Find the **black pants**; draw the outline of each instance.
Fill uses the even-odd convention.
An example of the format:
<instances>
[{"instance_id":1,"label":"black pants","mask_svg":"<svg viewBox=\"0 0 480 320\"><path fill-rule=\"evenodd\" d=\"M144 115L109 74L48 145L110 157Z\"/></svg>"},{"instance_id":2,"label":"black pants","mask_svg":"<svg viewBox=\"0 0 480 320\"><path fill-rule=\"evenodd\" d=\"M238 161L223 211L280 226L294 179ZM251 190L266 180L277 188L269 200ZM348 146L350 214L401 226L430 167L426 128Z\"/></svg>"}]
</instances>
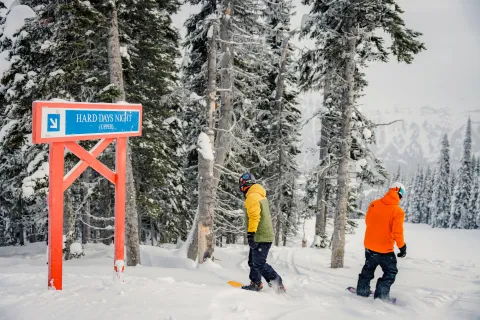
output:
<instances>
[{"instance_id":1,"label":"black pants","mask_svg":"<svg viewBox=\"0 0 480 320\"><path fill-rule=\"evenodd\" d=\"M254 249L250 248L248 264L250 268L250 273L249 277L252 282L257 284L261 283L262 275L269 284L272 280L281 281L281 279L276 272L266 261L269 251L271 247L272 243L258 243L258 246Z\"/></svg>"},{"instance_id":2,"label":"black pants","mask_svg":"<svg viewBox=\"0 0 480 320\"><path fill-rule=\"evenodd\" d=\"M365 251L366 261L358 280L357 287L357 295L368 297L370 293L370 282L374 277L375 270L379 264L384 273L382 277L377 280L376 289L374 294L374 298L387 299L389 298L390 288L395 281L396 275L398 273L396 256L393 252L385 254L374 252L367 249Z\"/></svg>"}]
</instances>

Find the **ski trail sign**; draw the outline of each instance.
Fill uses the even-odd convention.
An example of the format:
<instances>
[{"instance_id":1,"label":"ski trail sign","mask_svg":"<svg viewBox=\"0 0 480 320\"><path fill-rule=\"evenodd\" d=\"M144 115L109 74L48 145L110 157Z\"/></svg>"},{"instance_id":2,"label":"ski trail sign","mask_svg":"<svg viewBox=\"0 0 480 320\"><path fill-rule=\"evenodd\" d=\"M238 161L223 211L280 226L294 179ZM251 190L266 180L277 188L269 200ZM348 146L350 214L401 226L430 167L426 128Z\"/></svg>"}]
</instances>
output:
<instances>
[{"instance_id":1,"label":"ski trail sign","mask_svg":"<svg viewBox=\"0 0 480 320\"><path fill-rule=\"evenodd\" d=\"M141 136L142 109L141 105L129 104L106 104L84 103L52 102L47 101L45 102L34 102L33 113L34 124L33 137L33 143L43 143L67 141L88 140L111 137L120 138L118 137Z\"/></svg>"},{"instance_id":2,"label":"ski trail sign","mask_svg":"<svg viewBox=\"0 0 480 320\"><path fill-rule=\"evenodd\" d=\"M77 103L53 101L34 101L32 108L32 141L36 144L49 143L49 149L48 236L48 289L62 290L63 230L63 202L64 192L89 166L115 185L115 216L114 239L115 246L114 263L114 271L117 279L123 282L124 262L125 255L124 251L126 180L127 137L142 136L142 106L138 104ZM115 171L111 170L97 159L101 154L112 142L115 142L116 151L115 162ZM64 162L65 148L77 156L81 161L65 175ZM100 140L89 152L78 144L78 140Z\"/></svg>"}]
</instances>

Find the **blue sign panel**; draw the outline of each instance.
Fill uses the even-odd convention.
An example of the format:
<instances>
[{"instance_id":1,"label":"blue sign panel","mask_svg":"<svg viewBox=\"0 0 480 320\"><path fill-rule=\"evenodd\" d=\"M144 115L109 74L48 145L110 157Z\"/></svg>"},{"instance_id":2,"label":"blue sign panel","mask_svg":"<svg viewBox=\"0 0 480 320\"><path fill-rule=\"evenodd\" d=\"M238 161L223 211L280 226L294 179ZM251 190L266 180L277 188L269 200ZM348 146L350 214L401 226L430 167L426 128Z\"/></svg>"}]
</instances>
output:
<instances>
[{"instance_id":1,"label":"blue sign panel","mask_svg":"<svg viewBox=\"0 0 480 320\"><path fill-rule=\"evenodd\" d=\"M60 114L48 114L47 119L47 132L59 132L61 123L60 122Z\"/></svg>"},{"instance_id":2,"label":"blue sign panel","mask_svg":"<svg viewBox=\"0 0 480 320\"><path fill-rule=\"evenodd\" d=\"M65 135L88 135L103 134L140 132L140 112L136 110L129 111L109 110L82 110L74 109L72 110L66 109L65 126Z\"/></svg>"}]
</instances>

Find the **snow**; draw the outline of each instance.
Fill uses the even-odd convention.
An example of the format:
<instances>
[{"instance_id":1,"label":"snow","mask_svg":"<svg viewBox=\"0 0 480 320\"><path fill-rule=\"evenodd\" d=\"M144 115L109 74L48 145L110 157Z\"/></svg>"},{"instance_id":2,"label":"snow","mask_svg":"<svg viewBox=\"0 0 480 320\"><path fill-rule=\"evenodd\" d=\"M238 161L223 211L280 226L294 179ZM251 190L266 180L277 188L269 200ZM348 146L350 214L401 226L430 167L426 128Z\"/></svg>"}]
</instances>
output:
<instances>
[{"instance_id":1,"label":"snow","mask_svg":"<svg viewBox=\"0 0 480 320\"><path fill-rule=\"evenodd\" d=\"M36 84L35 81L34 81L30 79L30 81L29 79L25 85L25 89L28 90L32 89Z\"/></svg>"},{"instance_id":2,"label":"snow","mask_svg":"<svg viewBox=\"0 0 480 320\"><path fill-rule=\"evenodd\" d=\"M35 17L35 13L29 6L23 5L18 5L13 7L7 16L5 29L4 30L3 37L7 37L13 40L13 35L23 27L25 23L25 19Z\"/></svg>"},{"instance_id":3,"label":"snow","mask_svg":"<svg viewBox=\"0 0 480 320\"><path fill-rule=\"evenodd\" d=\"M197 143L198 147L197 149L202 155L204 159L209 160L214 160L214 157L212 149L208 135L203 132L199 135Z\"/></svg>"},{"instance_id":4,"label":"snow","mask_svg":"<svg viewBox=\"0 0 480 320\"><path fill-rule=\"evenodd\" d=\"M77 242L75 242L70 245L70 253L73 254L82 254L83 250L81 243Z\"/></svg>"},{"instance_id":5,"label":"snow","mask_svg":"<svg viewBox=\"0 0 480 320\"><path fill-rule=\"evenodd\" d=\"M301 20L300 26L302 29L306 27L307 23L309 23L311 19L310 15L308 14L303 14Z\"/></svg>"},{"instance_id":6,"label":"snow","mask_svg":"<svg viewBox=\"0 0 480 320\"><path fill-rule=\"evenodd\" d=\"M61 69L59 69L55 71L50 73L50 75L49 73L50 77L56 77L56 76L65 74L65 72Z\"/></svg>"},{"instance_id":7,"label":"snow","mask_svg":"<svg viewBox=\"0 0 480 320\"><path fill-rule=\"evenodd\" d=\"M363 131L363 135L365 139L370 139L372 137L372 133L368 128L364 128Z\"/></svg>"},{"instance_id":8,"label":"snow","mask_svg":"<svg viewBox=\"0 0 480 320\"><path fill-rule=\"evenodd\" d=\"M207 33L207 38L210 39L213 37L213 25L211 25Z\"/></svg>"},{"instance_id":9,"label":"snow","mask_svg":"<svg viewBox=\"0 0 480 320\"><path fill-rule=\"evenodd\" d=\"M39 152L32 162L29 163L27 169L27 173L29 173L29 174L35 169L39 162L45 159L47 152L48 151L42 151L40 152Z\"/></svg>"},{"instance_id":10,"label":"snow","mask_svg":"<svg viewBox=\"0 0 480 320\"><path fill-rule=\"evenodd\" d=\"M112 90L110 89L115 88L115 85L114 84L110 84L108 85L101 90L100 91L99 93L101 94L108 91L108 90Z\"/></svg>"},{"instance_id":11,"label":"snow","mask_svg":"<svg viewBox=\"0 0 480 320\"><path fill-rule=\"evenodd\" d=\"M195 101L199 103L200 103L201 106L206 107L207 105L206 101L205 101L204 97L202 97L198 96L195 92L192 92L189 97L189 98L191 101Z\"/></svg>"},{"instance_id":12,"label":"snow","mask_svg":"<svg viewBox=\"0 0 480 320\"><path fill-rule=\"evenodd\" d=\"M22 187L22 197L26 199L28 199L32 197L35 193L35 191L33 187L31 185L27 184L23 184Z\"/></svg>"},{"instance_id":13,"label":"snow","mask_svg":"<svg viewBox=\"0 0 480 320\"><path fill-rule=\"evenodd\" d=\"M90 2L91 1L85 1L81 2L84 6L90 9L93 9L93 7Z\"/></svg>"},{"instance_id":14,"label":"snow","mask_svg":"<svg viewBox=\"0 0 480 320\"><path fill-rule=\"evenodd\" d=\"M15 84L24 80L26 76L25 74L16 73L14 78L14 82Z\"/></svg>"},{"instance_id":15,"label":"snow","mask_svg":"<svg viewBox=\"0 0 480 320\"><path fill-rule=\"evenodd\" d=\"M128 62L131 63L131 58L129 53L128 52L128 48L126 46L122 46L120 47L120 51L121 57L126 58Z\"/></svg>"},{"instance_id":16,"label":"snow","mask_svg":"<svg viewBox=\"0 0 480 320\"><path fill-rule=\"evenodd\" d=\"M49 164L46 160L34 173L29 176L25 177L22 182L22 195L26 200L33 196L35 192L35 188L37 185L37 183L46 183L46 178L49 174ZM28 168L33 170L34 166L30 163ZM42 160L37 156L33 162Z\"/></svg>"},{"instance_id":17,"label":"snow","mask_svg":"<svg viewBox=\"0 0 480 320\"><path fill-rule=\"evenodd\" d=\"M200 266L184 257L174 245L165 245L161 247L141 246L141 266L125 268L124 283L115 282L113 276L113 245L85 244L84 257L63 262L63 291L47 291L47 267L45 259L46 243L36 243L25 246L0 248L0 315L2 320L30 319L108 320L133 319L283 319L382 319L480 319L480 256L475 251L480 245L480 230L433 229L425 225L405 224L405 235L408 248L406 258L398 259L399 272L390 294L398 298L398 305L391 305L369 298L360 298L346 291L346 286L355 285L364 260L363 240L364 224L361 220L355 235L346 234L345 269L330 269L330 250L310 248L313 238L314 220L306 223L307 247L301 248L301 237L294 238L288 247L273 247L267 260L283 277L287 290L286 296L280 296L267 286L259 293L245 291L227 286L227 280L248 283L247 246L237 244L215 249L217 259ZM376 278L381 277L381 270L377 269Z\"/></svg>"},{"instance_id":18,"label":"snow","mask_svg":"<svg viewBox=\"0 0 480 320\"><path fill-rule=\"evenodd\" d=\"M42 43L41 48L41 50L46 50L48 49L53 45L55 44L51 42L52 41L46 40Z\"/></svg>"},{"instance_id":19,"label":"snow","mask_svg":"<svg viewBox=\"0 0 480 320\"><path fill-rule=\"evenodd\" d=\"M363 167L367 165L367 160L365 159L360 159L356 162L362 167Z\"/></svg>"},{"instance_id":20,"label":"snow","mask_svg":"<svg viewBox=\"0 0 480 320\"><path fill-rule=\"evenodd\" d=\"M2 141L7 134L8 134L10 129L16 124L18 123L18 120L10 120L9 122L0 129L0 142L2 142Z\"/></svg>"}]
</instances>

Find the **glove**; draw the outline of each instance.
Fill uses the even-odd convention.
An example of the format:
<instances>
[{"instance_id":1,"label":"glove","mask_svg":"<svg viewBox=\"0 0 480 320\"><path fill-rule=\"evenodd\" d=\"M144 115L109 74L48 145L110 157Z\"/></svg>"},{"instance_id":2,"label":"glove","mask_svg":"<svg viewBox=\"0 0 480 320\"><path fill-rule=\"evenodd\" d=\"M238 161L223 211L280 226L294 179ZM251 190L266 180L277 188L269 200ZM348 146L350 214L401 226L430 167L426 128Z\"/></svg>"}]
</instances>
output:
<instances>
[{"instance_id":1,"label":"glove","mask_svg":"<svg viewBox=\"0 0 480 320\"><path fill-rule=\"evenodd\" d=\"M400 252L397 255L397 257L402 258L406 256L406 244L403 244L405 245L401 248L399 248Z\"/></svg>"},{"instance_id":2,"label":"glove","mask_svg":"<svg viewBox=\"0 0 480 320\"><path fill-rule=\"evenodd\" d=\"M258 244L254 241L255 232L249 232L248 231L247 236L248 243L251 249L253 249L257 248Z\"/></svg>"}]
</instances>

